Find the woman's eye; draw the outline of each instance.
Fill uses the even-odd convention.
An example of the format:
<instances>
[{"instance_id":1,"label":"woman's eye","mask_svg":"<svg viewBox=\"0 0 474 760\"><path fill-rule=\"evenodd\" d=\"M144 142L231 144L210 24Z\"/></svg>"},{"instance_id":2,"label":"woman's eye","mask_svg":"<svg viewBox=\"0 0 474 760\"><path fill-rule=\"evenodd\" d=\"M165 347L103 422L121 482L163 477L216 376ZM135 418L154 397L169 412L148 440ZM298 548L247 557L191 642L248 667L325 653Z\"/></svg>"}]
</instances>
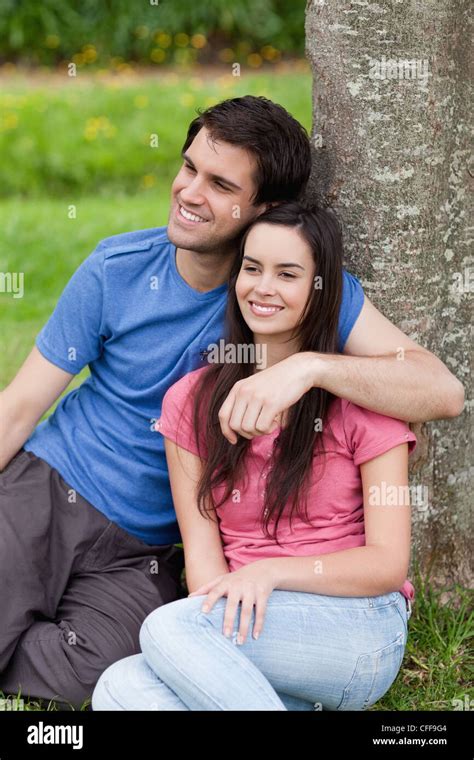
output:
<instances>
[{"instance_id":1,"label":"woman's eye","mask_svg":"<svg viewBox=\"0 0 474 760\"><path fill-rule=\"evenodd\" d=\"M246 266L245 268L244 266L244 271L256 271L256 267L252 266Z\"/></svg>"},{"instance_id":2,"label":"woman's eye","mask_svg":"<svg viewBox=\"0 0 474 760\"><path fill-rule=\"evenodd\" d=\"M280 273L291 279L294 279L295 277L295 275L291 273L285 272Z\"/></svg>"}]
</instances>

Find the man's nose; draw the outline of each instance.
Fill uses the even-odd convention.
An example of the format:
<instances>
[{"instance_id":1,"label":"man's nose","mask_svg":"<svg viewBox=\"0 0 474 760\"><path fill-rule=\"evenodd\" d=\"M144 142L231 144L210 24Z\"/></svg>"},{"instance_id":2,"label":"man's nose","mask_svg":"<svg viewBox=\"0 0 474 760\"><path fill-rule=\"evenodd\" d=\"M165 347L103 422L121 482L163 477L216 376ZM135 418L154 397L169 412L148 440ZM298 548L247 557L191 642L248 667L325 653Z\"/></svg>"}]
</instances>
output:
<instances>
[{"instance_id":1,"label":"man's nose","mask_svg":"<svg viewBox=\"0 0 474 760\"><path fill-rule=\"evenodd\" d=\"M179 195L182 199L184 203L188 203L192 205L202 205L205 201L202 180L195 176L192 181L188 183L185 187L180 190Z\"/></svg>"}]
</instances>

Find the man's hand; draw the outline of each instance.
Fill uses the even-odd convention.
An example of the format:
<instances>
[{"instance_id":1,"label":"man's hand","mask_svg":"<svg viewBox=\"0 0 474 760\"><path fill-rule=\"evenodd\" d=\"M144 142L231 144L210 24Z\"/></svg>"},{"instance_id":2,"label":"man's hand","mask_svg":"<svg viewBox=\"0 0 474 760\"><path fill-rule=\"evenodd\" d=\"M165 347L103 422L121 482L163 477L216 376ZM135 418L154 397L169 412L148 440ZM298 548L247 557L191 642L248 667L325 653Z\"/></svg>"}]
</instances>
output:
<instances>
[{"instance_id":1,"label":"man's hand","mask_svg":"<svg viewBox=\"0 0 474 760\"><path fill-rule=\"evenodd\" d=\"M222 433L234 445L237 441L237 433L248 439L273 432L278 426L277 417L298 401L314 385L315 368L314 357L309 361L310 354L304 352L293 355L236 383L233 387L219 411L219 417Z\"/></svg>"},{"instance_id":2,"label":"man's hand","mask_svg":"<svg viewBox=\"0 0 474 760\"><path fill-rule=\"evenodd\" d=\"M276 585L277 581L272 564L263 559L246 565L233 572L218 576L213 580L203 585L194 591L188 597L208 594L202 605L202 612L209 612L217 601L223 596L227 597L223 628L223 634L227 637L231 636L238 607L241 602L242 605L237 643L240 645L244 643L247 635L253 609L255 605L255 619L253 631L253 637L257 639L262 629L265 612L268 598Z\"/></svg>"}]
</instances>

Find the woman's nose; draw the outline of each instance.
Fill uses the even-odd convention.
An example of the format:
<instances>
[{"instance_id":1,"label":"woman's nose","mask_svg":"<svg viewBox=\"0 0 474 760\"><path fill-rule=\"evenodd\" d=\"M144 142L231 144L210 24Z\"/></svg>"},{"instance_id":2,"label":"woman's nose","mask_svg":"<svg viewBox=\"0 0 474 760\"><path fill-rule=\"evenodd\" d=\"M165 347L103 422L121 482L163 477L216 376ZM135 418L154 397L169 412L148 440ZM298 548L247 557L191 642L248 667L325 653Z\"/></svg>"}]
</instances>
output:
<instances>
[{"instance_id":1,"label":"woman's nose","mask_svg":"<svg viewBox=\"0 0 474 760\"><path fill-rule=\"evenodd\" d=\"M254 291L258 294L264 295L269 294L275 294L275 287L273 281L273 279L271 275L261 277L254 287Z\"/></svg>"}]
</instances>

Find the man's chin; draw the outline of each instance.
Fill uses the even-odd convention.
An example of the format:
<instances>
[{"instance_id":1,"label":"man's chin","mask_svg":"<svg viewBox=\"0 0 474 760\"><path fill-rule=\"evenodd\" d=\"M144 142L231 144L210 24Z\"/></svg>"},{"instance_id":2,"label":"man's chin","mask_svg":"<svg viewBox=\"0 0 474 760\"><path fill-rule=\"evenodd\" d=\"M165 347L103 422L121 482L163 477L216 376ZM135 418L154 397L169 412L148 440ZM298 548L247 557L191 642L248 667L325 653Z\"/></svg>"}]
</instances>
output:
<instances>
[{"instance_id":1,"label":"man's chin","mask_svg":"<svg viewBox=\"0 0 474 760\"><path fill-rule=\"evenodd\" d=\"M186 250L191 250L197 252L208 252L214 247L202 240L200 236L195 234L191 231L188 232L180 229L176 224L172 223L168 225L167 232L168 238L172 244L178 248Z\"/></svg>"}]
</instances>

